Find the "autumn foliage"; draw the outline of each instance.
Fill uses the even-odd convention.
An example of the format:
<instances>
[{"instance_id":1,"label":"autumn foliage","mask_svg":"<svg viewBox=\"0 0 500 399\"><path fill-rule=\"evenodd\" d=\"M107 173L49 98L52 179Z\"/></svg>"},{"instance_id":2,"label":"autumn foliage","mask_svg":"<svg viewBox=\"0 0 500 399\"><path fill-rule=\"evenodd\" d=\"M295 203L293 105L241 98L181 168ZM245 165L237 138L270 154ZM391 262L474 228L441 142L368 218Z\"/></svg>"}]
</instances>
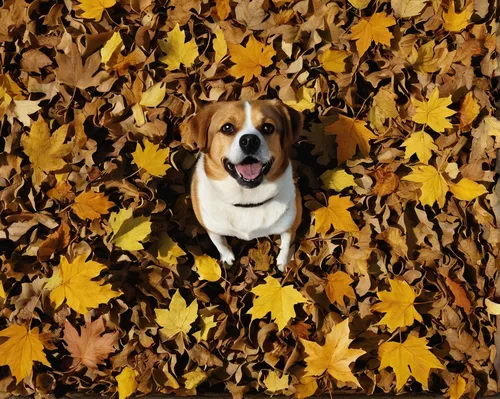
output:
<instances>
[{"instance_id":1,"label":"autumn foliage","mask_svg":"<svg viewBox=\"0 0 500 399\"><path fill-rule=\"evenodd\" d=\"M496 318L500 313L498 254L500 205L494 188L496 152L500 145L498 78L499 74L496 2L484 0L218 0L214 1L188 0L5 0L0 11L0 111L2 152L0 156L0 395L62 396L70 392L120 396L154 393L185 395L228 392L237 398L255 392L304 398L315 394L354 391L370 394L433 391L455 399L499 392L494 370ZM284 276L276 271L277 236L251 241L229 240L237 256L234 268L226 271L217 261L217 252L194 216L187 187L196 155L180 145L179 124L205 104L219 100L278 98L306 115L305 126L291 153L304 205L304 219L298 232L294 258Z\"/></svg>"}]
</instances>

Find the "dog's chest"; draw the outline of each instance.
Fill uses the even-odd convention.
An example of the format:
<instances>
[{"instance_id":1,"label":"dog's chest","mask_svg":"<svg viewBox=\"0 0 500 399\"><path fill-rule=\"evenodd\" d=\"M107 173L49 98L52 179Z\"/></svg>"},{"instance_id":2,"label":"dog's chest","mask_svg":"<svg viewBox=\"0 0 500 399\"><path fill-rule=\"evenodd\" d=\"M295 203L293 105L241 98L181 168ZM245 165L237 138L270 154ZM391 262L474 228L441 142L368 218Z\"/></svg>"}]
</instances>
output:
<instances>
[{"instance_id":1,"label":"dog's chest","mask_svg":"<svg viewBox=\"0 0 500 399\"><path fill-rule=\"evenodd\" d=\"M208 230L221 235L237 237L241 239L248 240L273 234L280 234L288 230L293 224L296 212L295 205L295 188L292 177L291 166L281 178L274 182L266 182L253 189L246 189L241 187L231 178L225 181L211 181L207 177L201 163L197 167L197 192L201 216L204 224ZM238 207L227 204L254 204L263 202L269 198L273 199L257 207Z\"/></svg>"}]
</instances>

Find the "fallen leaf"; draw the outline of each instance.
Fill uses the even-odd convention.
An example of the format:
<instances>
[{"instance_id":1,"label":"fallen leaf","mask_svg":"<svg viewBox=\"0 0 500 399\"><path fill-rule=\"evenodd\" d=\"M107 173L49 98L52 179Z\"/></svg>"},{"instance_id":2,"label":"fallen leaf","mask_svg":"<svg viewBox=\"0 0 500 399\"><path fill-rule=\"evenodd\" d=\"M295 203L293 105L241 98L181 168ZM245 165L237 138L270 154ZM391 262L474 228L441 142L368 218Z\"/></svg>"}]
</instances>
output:
<instances>
[{"instance_id":1,"label":"fallen leaf","mask_svg":"<svg viewBox=\"0 0 500 399\"><path fill-rule=\"evenodd\" d=\"M37 257L42 261L46 261L50 259L53 254L67 247L70 241L70 229L67 223L63 221L55 232L51 234L43 241L38 250Z\"/></svg>"},{"instance_id":2,"label":"fallen leaf","mask_svg":"<svg viewBox=\"0 0 500 399\"><path fill-rule=\"evenodd\" d=\"M349 232L356 232L360 230L355 223L348 209L354 206L349 197L341 197L338 195L330 196L328 200L328 206L320 208L314 211L316 231L325 237L333 224L334 229Z\"/></svg>"},{"instance_id":3,"label":"fallen leaf","mask_svg":"<svg viewBox=\"0 0 500 399\"><path fill-rule=\"evenodd\" d=\"M48 281L44 288L50 291L50 300L55 309L62 305L65 300L67 305L80 314L85 314L89 308L95 308L102 304L107 303L112 299L121 295L120 292L113 291L110 284L102 284L103 280L95 280L106 266L94 261L85 261L89 254L82 254L74 259L74 261L70 263L65 256L62 256L58 268L54 270L52 277Z\"/></svg>"},{"instance_id":4,"label":"fallen leaf","mask_svg":"<svg viewBox=\"0 0 500 399\"><path fill-rule=\"evenodd\" d=\"M220 266L216 260L208 255L204 254L206 255L195 256L195 265L198 273L201 279L213 282L218 281L221 277L221 270Z\"/></svg>"},{"instance_id":5,"label":"fallen leaf","mask_svg":"<svg viewBox=\"0 0 500 399\"><path fill-rule=\"evenodd\" d=\"M411 326L416 321L423 322L422 316L416 311L414 304L415 299L417 296L405 280L396 280L388 279L392 291L383 291L376 293L381 302L377 303L372 306L372 310L379 312L386 313L378 324L386 324L390 333L400 327Z\"/></svg>"},{"instance_id":6,"label":"fallen leaf","mask_svg":"<svg viewBox=\"0 0 500 399\"><path fill-rule=\"evenodd\" d=\"M299 379L300 384L294 386L296 390L296 395L295 393L296 398L301 399L307 398L314 395L318 388L317 379L313 376L304 376Z\"/></svg>"},{"instance_id":7,"label":"fallen leaf","mask_svg":"<svg viewBox=\"0 0 500 399\"><path fill-rule=\"evenodd\" d=\"M383 12L375 13L367 19L363 18L355 25L351 27L352 39L356 40L356 47L360 57L367 51L373 41L377 44L383 44L390 47L390 41L393 37L392 33L387 28L396 24L395 18Z\"/></svg>"},{"instance_id":8,"label":"fallen leaf","mask_svg":"<svg viewBox=\"0 0 500 399\"><path fill-rule=\"evenodd\" d=\"M8 339L0 344L0 366L7 366L10 368L12 375L16 379L17 383L21 382L24 378L32 374L33 362L38 361L46 366L51 367L43 350L44 348L37 328L29 330L24 326L13 324L8 327L0 331L0 337Z\"/></svg>"},{"instance_id":9,"label":"fallen leaf","mask_svg":"<svg viewBox=\"0 0 500 399\"><path fill-rule=\"evenodd\" d=\"M174 265L178 264L178 258L187 254L180 248L178 244L173 241L166 233L160 238L160 245L159 245L157 258L162 261L168 264L172 264Z\"/></svg>"},{"instance_id":10,"label":"fallen leaf","mask_svg":"<svg viewBox=\"0 0 500 399\"><path fill-rule=\"evenodd\" d=\"M166 336L168 340L179 333L188 334L191 328L192 323L198 318L198 305L196 300L193 300L191 304L187 306L186 301L177 289L171 301L168 309L155 309L156 319L161 328L161 330Z\"/></svg>"},{"instance_id":11,"label":"fallen leaf","mask_svg":"<svg viewBox=\"0 0 500 399\"><path fill-rule=\"evenodd\" d=\"M462 308L467 314L471 314L472 310L472 305L470 301L464 288L459 284L454 281L447 276L445 280L448 286L453 294L455 300L454 304Z\"/></svg>"},{"instance_id":12,"label":"fallen leaf","mask_svg":"<svg viewBox=\"0 0 500 399\"><path fill-rule=\"evenodd\" d=\"M132 251L141 250L143 249L142 241L145 241L151 232L151 225L150 218L143 216L133 217L133 209L122 209L116 213L115 212L110 215L109 222L114 234L112 241L116 246L124 250Z\"/></svg>"},{"instance_id":13,"label":"fallen leaf","mask_svg":"<svg viewBox=\"0 0 500 399\"><path fill-rule=\"evenodd\" d=\"M189 42L185 42L186 38L185 32L180 30L179 24L176 24L172 31L168 32L166 40L159 40L158 43L161 49L166 55L160 58L159 60L167 65L168 69L173 71L179 69L182 63L185 67L191 67L194 62L199 55L198 50L198 45L193 37Z\"/></svg>"},{"instance_id":14,"label":"fallen leaf","mask_svg":"<svg viewBox=\"0 0 500 399\"><path fill-rule=\"evenodd\" d=\"M80 0L80 8L85 12L81 16L84 18L93 19L97 21L101 21L103 12L108 8L112 7L116 4L116 0Z\"/></svg>"},{"instance_id":15,"label":"fallen leaf","mask_svg":"<svg viewBox=\"0 0 500 399\"><path fill-rule=\"evenodd\" d=\"M423 163L427 165L429 161L432 156L432 151L437 152L438 148L435 144L433 138L422 130L423 131L412 133L409 138L405 140L402 146L406 147L405 150L405 158L410 158L414 154L416 154L419 160Z\"/></svg>"},{"instance_id":16,"label":"fallen leaf","mask_svg":"<svg viewBox=\"0 0 500 399\"><path fill-rule=\"evenodd\" d=\"M366 122L349 118L342 115L340 115L339 120L330 125L325 128L325 132L336 135L338 164L342 164L356 154L356 148L359 148L364 157L368 157L370 150L369 140L376 138L376 137L366 126Z\"/></svg>"},{"instance_id":17,"label":"fallen leaf","mask_svg":"<svg viewBox=\"0 0 500 399\"><path fill-rule=\"evenodd\" d=\"M280 378L278 374L275 370L269 370L268 374L264 380L264 384L266 388L266 392L270 392L272 394L276 393L276 392L285 390L289 388L289 375L284 373L283 372Z\"/></svg>"},{"instance_id":18,"label":"fallen leaf","mask_svg":"<svg viewBox=\"0 0 500 399\"><path fill-rule=\"evenodd\" d=\"M216 62L220 62L226 55L228 50L228 48L223 31L219 29L215 32L215 36L216 36L213 40L213 46L215 53L215 58Z\"/></svg>"},{"instance_id":19,"label":"fallen leaf","mask_svg":"<svg viewBox=\"0 0 500 399\"><path fill-rule=\"evenodd\" d=\"M114 32L112 36L105 44L101 50L100 55L101 53L101 62L105 65L107 69L111 69L118 61L118 57L122 51L125 47L123 41L119 32Z\"/></svg>"},{"instance_id":20,"label":"fallen leaf","mask_svg":"<svg viewBox=\"0 0 500 399\"><path fill-rule=\"evenodd\" d=\"M453 126L446 118L455 114L455 111L448 108L448 105L452 104L451 95L443 98L439 98L439 89L436 87L432 92L428 101L424 101L422 102L412 97L411 100L416 110L416 112L412 119L415 122L428 126L437 132L444 132L446 128L450 128Z\"/></svg>"},{"instance_id":21,"label":"fallen leaf","mask_svg":"<svg viewBox=\"0 0 500 399\"><path fill-rule=\"evenodd\" d=\"M391 5L393 9L396 16L404 18L409 18L414 16L418 16L427 3L427 0L391 0Z\"/></svg>"},{"instance_id":22,"label":"fallen leaf","mask_svg":"<svg viewBox=\"0 0 500 399\"><path fill-rule=\"evenodd\" d=\"M434 167L430 165L418 165L412 168L412 172L403 178L403 180L422 183L420 196L419 197L420 202L424 205L428 205L432 206L436 201L440 207L443 207L445 202L445 197L448 190L448 185L441 173Z\"/></svg>"},{"instance_id":23,"label":"fallen leaf","mask_svg":"<svg viewBox=\"0 0 500 399\"><path fill-rule=\"evenodd\" d=\"M472 92L468 92L461 106L460 111L460 126L463 128L471 124L476 118L479 114L480 110L480 107L473 95Z\"/></svg>"},{"instance_id":24,"label":"fallen leaf","mask_svg":"<svg viewBox=\"0 0 500 399\"><path fill-rule=\"evenodd\" d=\"M363 349L348 349L353 340L349 338L350 331L349 326L349 320L347 319L342 322L333 326L332 330L326 335L325 344L322 346L316 343L302 339L299 340L303 345L307 356L305 360L306 362L306 376L320 376L327 372L335 379L342 382L352 382L358 386L360 385L357 379L353 374L350 368L350 364L356 361L358 357L366 353Z\"/></svg>"},{"instance_id":25,"label":"fallen leaf","mask_svg":"<svg viewBox=\"0 0 500 399\"><path fill-rule=\"evenodd\" d=\"M482 185L471 180L467 178L463 178L456 184L450 184L450 190L457 199L467 201L471 201L487 193L487 189Z\"/></svg>"},{"instance_id":26,"label":"fallen leaf","mask_svg":"<svg viewBox=\"0 0 500 399\"><path fill-rule=\"evenodd\" d=\"M87 219L92 220L100 218L101 216L109 213L109 208L113 207L115 204L107 199L104 193L98 193L91 191L84 191L78 195L75 199L72 209L79 218L83 220Z\"/></svg>"},{"instance_id":27,"label":"fallen leaf","mask_svg":"<svg viewBox=\"0 0 500 399\"><path fill-rule=\"evenodd\" d=\"M327 279L327 283L325 287L325 291L331 303L336 303L341 305L345 305L344 296L349 298L356 299L356 297L353 288L349 285L355 281L346 273L342 271L337 271L333 273L328 275Z\"/></svg>"},{"instance_id":28,"label":"fallen leaf","mask_svg":"<svg viewBox=\"0 0 500 399\"><path fill-rule=\"evenodd\" d=\"M140 101L140 105L148 107L157 107L161 103L162 103L165 97L166 93L166 86L162 83L156 83L144 92Z\"/></svg>"},{"instance_id":29,"label":"fallen leaf","mask_svg":"<svg viewBox=\"0 0 500 399\"><path fill-rule=\"evenodd\" d=\"M271 319L277 323L279 331L283 330L291 319L296 315L294 308L295 304L305 303L306 299L291 285L281 286L278 280L268 275L265 279L265 284L261 284L253 288L251 291L255 296L252 307L247 313L252 315L252 320L263 318L269 313L271 313Z\"/></svg>"},{"instance_id":30,"label":"fallen leaf","mask_svg":"<svg viewBox=\"0 0 500 399\"><path fill-rule=\"evenodd\" d=\"M300 112L307 110L312 111L315 107L315 103L312 98L315 91L313 88L306 88L305 86L301 86L297 92L295 101L286 101L285 103L289 106Z\"/></svg>"},{"instance_id":31,"label":"fallen leaf","mask_svg":"<svg viewBox=\"0 0 500 399\"><path fill-rule=\"evenodd\" d=\"M485 301L486 307L486 311L491 315L500 315L500 304L496 303L492 301L488 298L486 298Z\"/></svg>"},{"instance_id":32,"label":"fallen leaf","mask_svg":"<svg viewBox=\"0 0 500 399\"><path fill-rule=\"evenodd\" d=\"M140 145L138 141L135 152L132 154L135 164L140 168L141 168L151 175L161 177L165 175L167 170L171 167L170 165L165 163L169 159L170 149L168 148L160 149L158 144L154 144L147 140L144 140L144 150Z\"/></svg>"},{"instance_id":33,"label":"fallen leaf","mask_svg":"<svg viewBox=\"0 0 500 399\"><path fill-rule=\"evenodd\" d=\"M445 395L445 396L450 398L451 399L459 399L464 395L466 387L466 382L464 378L459 375L458 374L454 382L450 385L448 390Z\"/></svg>"},{"instance_id":34,"label":"fallen leaf","mask_svg":"<svg viewBox=\"0 0 500 399\"><path fill-rule=\"evenodd\" d=\"M393 342L385 342L380 345L379 350L379 358L381 362L379 369L380 370L391 366L396 376L396 390L399 391L405 384L411 375L426 389L430 371L432 369L444 369L442 364L427 346L427 341L425 337L420 338L410 335L403 343Z\"/></svg>"},{"instance_id":35,"label":"fallen leaf","mask_svg":"<svg viewBox=\"0 0 500 399\"><path fill-rule=\"evenodd\" d=\"M208 374L199 367L197 367L195 371L188 372L183 375L183 377L186 381L185 380L185 385L186 389L190 390L195 388L200 384L206 380L207 380L208 376Z\"/></svg>"},{"instance_id":36,"label":"fallen leaf","mask_svg":"<svg viewBox=\"0 0 500 399\"><path fill-rule=\"evenodd\" d=\"M122 369L122 371L116 377L118 388L119 399L125 399L135 393L137 388L137 382L136 378L140 374L135 370L127 366Z\"/></svg>"},{"instance_id":37,"label":"fallen leaf","mask_svg":"<svg viewBox=\"0 0 500 399\"><path fill-rule=\"evenodd\" d=\"M63 339L69 352L74 359L72 367L77 367L77 365L82 364L90 368L97 369L99 364L103 364L111 352L115 351L114 346L118 339L120 333L116 332L103 334L105 330L103 317L102 316L92 322L86 322L85 326L80 327L81 332L80 335L73 325L67 319L65 323Z\"/></svg>"},{"instance_id":38,"label":"fallen leaf","mask_svg":"<svg viewBox=\"0 0 500 399\"><path fill-rule=\"evenodd\" d=\"M323 68L327 71L338 73L344 72L345 68L345 59L351 55L348 52L343 50L336 50L328 49L320 55L318 58Z\"/></svg>"},{"instance_id":39,"label":"fallen leaf","mask_svg":"<svg viewBox=\"0 0 500 399\"><path fill-rule=\"evenodd\" d=\"M75 43L71 43L67 53L57 53L55 58L59 67L55 71L56 77L58 82L83 90L93 86L98 86L104 78L100 72L96 74L101 62L101 58L98 51L85 60L83 64L82 57Z\"/></svg>"},{"instance_id":40,"label":"fallen leaf","mask_svg":"<svg viewBox=\"0 0 500 399\"><path fill-rule=\"evenodd\" d=\"M375 175L376 183L373 190L374 193L380 196L386 196L392 193L397 190L400 180L397 175L386 168L382 167L375 170Z\"/></svg>"},{"instance_id":41,"label":"fallen leaf","mask_svg":"<svg viewBox=\"0 0 500 399\"><path fill-rule=\"evenodd\" d=\"M328 170L321 175L320 177L324 185L327 189L331 189L339 192L348 187L353 187L357 186L354 180L354 176L348 174L345 170L341 169L337 169L333 170Z\"/></svg>"},{"instance_id":42,"label":"fallen leaf","mask_svg":"<svg viewBox=\"0 0 500 399\"><path fill-rule=\"evenodd\" d=\"M473 2L467 1L466 5L462 11L458 13L455 10L455 5L454 1L449 1L449 7L447 12L443 11L442 17L444 29L450 32L460 32L465 29L470 22L474 9Z\"/></svg>"}]
</instances>

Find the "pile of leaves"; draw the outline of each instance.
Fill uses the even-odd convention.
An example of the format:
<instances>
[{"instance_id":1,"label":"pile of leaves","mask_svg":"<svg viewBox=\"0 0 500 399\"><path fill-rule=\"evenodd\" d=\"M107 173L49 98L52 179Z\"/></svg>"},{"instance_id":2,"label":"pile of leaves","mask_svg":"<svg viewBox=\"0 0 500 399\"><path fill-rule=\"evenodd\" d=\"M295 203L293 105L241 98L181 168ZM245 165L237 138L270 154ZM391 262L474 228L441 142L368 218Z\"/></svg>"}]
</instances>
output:
<instances>
[{"instance_id":1,"label":"pile of leaves","mask_svg":"<svg viewBox=\"0 0 500 399\"><path fill-rule=\"evenodd\" d=\"M454 398L499 392L495 374L495 316L500 314L498 200L494 190L496 149L500 147L500 122L495 116L500 73L495 1L482 0L215 0L5 0L0 11L0 114L1 126L0 183L0 397L15 395L58 396L73 392L120 396L155 393L183 395L228 392L237 397L256 392L304 398L315 394L353 391L373 393L433 391ZM217 261L218 253L194 217L188 190L190 173L197 157L180 144L179 124L209 102L277 98L305 114L305 127L291 154L304 205L304 218L298 232L294 258L283 276L275 268L279 237L266 237L249 242L230 239L238 260L227 272Z\"/></svg>"}]
</instances>

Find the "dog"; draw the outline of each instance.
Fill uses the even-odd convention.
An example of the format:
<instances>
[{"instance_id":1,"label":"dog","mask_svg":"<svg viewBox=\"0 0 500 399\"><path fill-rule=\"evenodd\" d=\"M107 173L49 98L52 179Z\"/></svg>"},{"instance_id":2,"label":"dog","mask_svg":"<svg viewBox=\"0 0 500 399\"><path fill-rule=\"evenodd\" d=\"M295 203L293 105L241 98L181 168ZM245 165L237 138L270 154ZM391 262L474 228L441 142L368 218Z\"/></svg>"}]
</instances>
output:
<instances>
[{"instance_id":1,"label":"dog","mask_svg":"<svg viewBox=\"0 0 500 399\"><path fill-rule=\"evenodd\" d=\"M278 269L283 272L290 259L289 252L302 217L302 203L300 193L294 182L291 163L289 157L290 149L302 130L303 114L277 100L256 100L219 102L204 107L181 125L182 142L191 150L199 149L200 153L191 182L191 195L194 213L220 254L220 260L230 267L236 259L224 236L232 236L246 241L275 234L281 237L280 251L276 260Z\"/></svg>"}]
</instances>

